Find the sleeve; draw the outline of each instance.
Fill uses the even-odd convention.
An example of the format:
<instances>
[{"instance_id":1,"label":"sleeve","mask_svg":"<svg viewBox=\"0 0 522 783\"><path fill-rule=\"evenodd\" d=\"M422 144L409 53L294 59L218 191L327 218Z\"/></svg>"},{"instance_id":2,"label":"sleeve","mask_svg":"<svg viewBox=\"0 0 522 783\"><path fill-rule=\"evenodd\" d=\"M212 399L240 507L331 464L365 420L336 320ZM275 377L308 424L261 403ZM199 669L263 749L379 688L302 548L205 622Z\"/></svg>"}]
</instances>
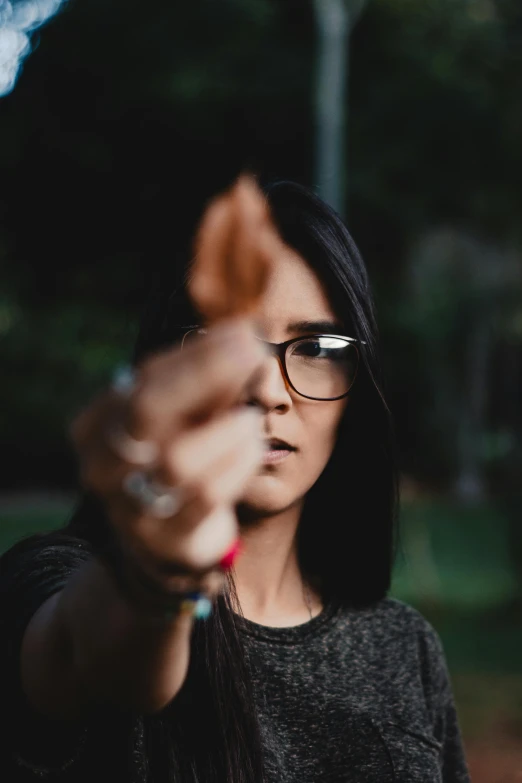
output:
<instances>
[{"instance_id":1,"label":"sleeve","mask_svg":"<svg viewBox=\"0 0 522 783\"><path fill-rule=\"evenodd\" d=\"M442 745L442 777L443 783L470 783L470 777L467 765L459 721L446 659L441 640L436 631L425 621L426 625L423 633L424 661L424 684L428 707L432 718L434 735Z\"/></svg>"},{"instance_id":2,"label":"sleeve","mask_svg":"<svg viewBox=\"0 0 522 783\"><path fill-rule=\"evenodd\" d=\"M20 675L20 650L25 630L32 616L45 601L64 587L70 577L91 556L87 543L58 534L51 534L46 536L36 536L21 542L4 554L0 560L0 688L2 696L0 703L4 749L0 755L0 766L9 769L8 775L0 768L1 779L14 781L62 779L62 774L69 770L81 753L88 727L74 721L52 720L39 715L30 707L23 692Z\"/></svg>"}]
</instances>

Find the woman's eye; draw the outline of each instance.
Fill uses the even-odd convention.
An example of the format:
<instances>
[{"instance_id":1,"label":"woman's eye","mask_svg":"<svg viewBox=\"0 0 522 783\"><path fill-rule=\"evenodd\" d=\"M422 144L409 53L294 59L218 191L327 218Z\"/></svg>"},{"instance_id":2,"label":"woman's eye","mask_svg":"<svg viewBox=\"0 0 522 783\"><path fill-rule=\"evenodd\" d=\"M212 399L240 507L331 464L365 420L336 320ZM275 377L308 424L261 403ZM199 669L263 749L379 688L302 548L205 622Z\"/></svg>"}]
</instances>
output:
<instances>
[{"instance_id":1,"label":"woman's eye","mask_svg":"<svg viewBox=\"0 0 522 783\"><path fill-rule=\"evenodd\" d=\"M292 354L295 358L312 359L327 361L333 363L344 362L352 356L353 347L345 342L339 339L331 337L326 337L319 339L311 339L295 344Z\"/></svg>"},{"instance_id":2,"label":"woman's eye","mask_svg":"<svg viewBox=\"0 0 522 783\"><path fill-rule=\"evenodd\" d=\"M298 355L312 357L316 357L320 355L322 350L322 346L317 342L308 342L303 344L299 344L295 351Z\"/></svg>"}]
</instances>

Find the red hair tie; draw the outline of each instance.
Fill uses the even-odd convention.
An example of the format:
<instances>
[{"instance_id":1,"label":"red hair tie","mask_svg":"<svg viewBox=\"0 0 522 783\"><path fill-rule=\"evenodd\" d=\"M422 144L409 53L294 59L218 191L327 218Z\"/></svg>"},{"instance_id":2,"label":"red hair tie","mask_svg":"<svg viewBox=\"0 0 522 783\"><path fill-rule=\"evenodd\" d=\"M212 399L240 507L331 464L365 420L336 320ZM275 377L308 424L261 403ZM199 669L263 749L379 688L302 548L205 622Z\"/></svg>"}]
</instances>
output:
<instances>
[{"instance_id":1,"label":"red hair tie","mask_svg":"<svg viewBox=\"0 0 522 783\"><path fill-rule=\"evenodd\" d=\"M219 562L220 567L224 570L230 570L234 563L242 548L241 542L238 537L233 543L229 549L221 559Z\"/></svg>"}]
</instances>

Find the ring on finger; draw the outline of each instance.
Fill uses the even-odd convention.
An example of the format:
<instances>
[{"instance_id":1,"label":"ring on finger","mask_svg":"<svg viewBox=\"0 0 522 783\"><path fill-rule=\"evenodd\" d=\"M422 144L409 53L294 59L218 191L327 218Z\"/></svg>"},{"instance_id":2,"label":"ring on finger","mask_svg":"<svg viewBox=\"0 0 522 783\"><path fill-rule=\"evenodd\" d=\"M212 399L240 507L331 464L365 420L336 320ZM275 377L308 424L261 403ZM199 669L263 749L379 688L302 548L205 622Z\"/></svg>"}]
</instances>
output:
<instances>
[{"instance_id":1,"label":"ring on finger","mask_svg":"<svg viewBox=\"0 0 522 783\"><path fill-rule=\"evenodd\" d=\"M126 474L121 485L126 494L138 502L146 512L158 519L166 519L176 514L182 506L182 491L178 488L168 487L154 480L144 470L135 470Z\"/></svg>"}]
</instances>

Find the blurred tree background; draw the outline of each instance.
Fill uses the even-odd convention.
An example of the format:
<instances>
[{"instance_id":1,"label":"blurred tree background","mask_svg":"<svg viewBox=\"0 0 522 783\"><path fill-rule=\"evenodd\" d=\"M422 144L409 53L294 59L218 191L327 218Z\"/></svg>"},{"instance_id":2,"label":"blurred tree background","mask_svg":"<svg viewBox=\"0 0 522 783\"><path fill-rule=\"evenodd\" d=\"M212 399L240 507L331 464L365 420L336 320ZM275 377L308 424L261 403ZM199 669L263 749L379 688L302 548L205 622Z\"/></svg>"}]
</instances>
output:
<instances>
[{"instance_id":1,"label":"blurred tree background","mask_svg":"<svg viewBox=\"0 0 522 783\"><path fill-rule=\"evenodd\" d=\"M522 736L522 436L522 5L515 0L343 0L348 17L341 62L341 175L337 191L349 226L366 259L376 292L391 405L396 417L403 472L403 553L397 565L395 593L423 609L443 635L469 742L499 726L503 737ZM320 0L195 0L191 3L73 0L40 32L14 91L0 101L0 344L1 352L0 417L4 458L1 476L2 549L25 532L61 521L70 506L50 503L50 493L76 491L75 464L67 440L67 423L82 404L105 383L113 366L129 355L140 310L158 264L177 264L190 245L193 230L207 200L246 167L264 176L291 177L326 191L331 183L318 169L321 116L317 88L320 78Z\"/></svg>"}]
</instances>

